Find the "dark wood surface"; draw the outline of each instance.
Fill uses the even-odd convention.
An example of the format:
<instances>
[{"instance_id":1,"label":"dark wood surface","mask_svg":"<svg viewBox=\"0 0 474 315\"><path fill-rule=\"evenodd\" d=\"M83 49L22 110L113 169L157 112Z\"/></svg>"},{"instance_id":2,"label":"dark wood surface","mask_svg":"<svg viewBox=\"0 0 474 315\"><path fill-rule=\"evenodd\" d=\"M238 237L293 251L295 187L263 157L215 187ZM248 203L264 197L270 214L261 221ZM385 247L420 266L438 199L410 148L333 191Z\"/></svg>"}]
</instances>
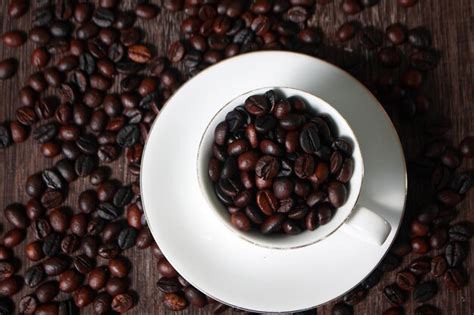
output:
<instances>
[{"instance_id":1,"label":"dark wood surface","mask_svg":"<svg viewBox=\"0 0 474 315\"><path fill-rule=\"evenodd\" d=\"M398 7L395 0L382 0L380 5L366 10L354 17L349 18L343 15L338 8L339 0L324 7L318 6L313 18L313 23L320 26L326 35L326 41L330 44L338 25L347 20L356 19L367 25L374 25L383 29L388 25L397 21L405 23L410 27L424 25L433 32L434 46L442 52L443 58L436 70L428 75L425 91L432 101L431 111L450 118L454 127L449 136L455 146L465 135L474 135L474 80L474 3L469 0L420 0L416 6L408 10ZM23 189L24 183L28 175L53 165L54 161L42 157L37 144L30 138L25 142L0 151L0 209L13 202L26 202L28 198ZM129 249L124 254L131 260L133 267L130 277L133 289L139 294L138 303L128 314L167 314L160 302L161 297L155 285L159 276L156 270L157 259L152 256L150 250ZM33 44L29 42L20 48L14 49L0 45L0 60L10 56L18 58L20 62L18 74L8 81L0 81L0 121L14 119L15 110L19 107L17 92L33 69L29 64ZM471 251L466 261L466 270L470 272L469 285L456 293L442 288L432 303L443 310L443 314L462 315L474 314L474 257L473 252L474 244L471 240L470 247ZM170 43L179 37L179 22L183 19L181 14L170 13L163 10L157 19L147 22L137 22L146 29L146 41L156 45L158 52L163 54ZM371 290L367 299L355 307L356 314L379 314L390 306L381 293L384 286L394 281L396 272L385 274L381 283ZM418 146L423 140L409 123L396 121L396 124L409 157L416 154ZM6 16L7 0L0 2L0 33L13 29L28 30L31 19L31 9L28 15L13 21ZM474 196L471 192L459 206L460 214L457 220L461 221L466 220L474 221ZM79 180L71 186L69 197L66 203L74 208L77 204L77 193L90 186L87 181ZM122 159L113 164L114 177L128 182L131 180L126 170L126 166ZM375 69L372 56L361 50L362 55L366 61L357 76L361 78ZM15 249L15 254L22 262L20 273L33 264L24 257L24 242ZM410 197L407 209L408 214L419 206L417 199ZM333 44L335 53L327 58L330 60L341 58L341 46ZM333 302L318 308L318 314L329 314ZM189 314L204 314L209 312L208 307L201 310L190 308L185 312ZM416 303L411 300L405 306L406 314L413 314ZM7 231L11 226L0 215L1 231ZM424 188L416 183L410 192L423 194ZM15 301L32 290L25 288L14 297ZM472 168L474 164L472 160L463 162L463 168ZM403 267L417 255L411 255L404 259ZM83 314L93 313L88 307ZM353 51L358 53L358 48L354 44ZM28 241L32 239L32 233L28 233Z\"/></svg>"}]
</instances>

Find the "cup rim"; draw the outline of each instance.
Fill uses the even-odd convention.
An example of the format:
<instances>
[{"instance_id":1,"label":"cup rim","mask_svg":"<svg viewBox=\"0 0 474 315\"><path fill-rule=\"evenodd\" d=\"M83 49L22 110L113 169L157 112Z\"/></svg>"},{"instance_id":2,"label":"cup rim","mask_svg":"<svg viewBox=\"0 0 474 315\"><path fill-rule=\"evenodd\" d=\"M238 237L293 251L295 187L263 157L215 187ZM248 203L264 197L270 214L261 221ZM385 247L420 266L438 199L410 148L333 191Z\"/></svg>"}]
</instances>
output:
<instances>
[{"instance_id":1,"label":"cup rim","mask_svg":"<svg viewBox=\"0 0 474 315\"><path fill-rule=\"evenodd\" d=\"M343 115L333 106L323 99L303 89L284 86L271 86L269 87L262 87L253 89L240 94L234 97L223 105L212 117L207 124L199 142L196 159L196 171L199 188L201 193L214 214L220 220L224 220L223 224L233 233L250 244L267 249L278 250L290 250L299 249L313 245L324 240L336 232L349 220L357 206L360 198L365 176L365 170L362 153L360 151L360 145L357 136L351 126ZM290 246L283 246L269 245L253 240L253 237L249 236L247 232L240 231L231 225L229 220L222 217L220 213L222 209L218 209L214 206L210 196L206 189L206 176L201 176L201 161L203 153L203 144L205 137L208 133L211 126L217 117L222 112L232 103L245 95L257 93L257 91L280 90L291 90L309 95L325 105L333 109L349 129L353 136L351 139L354 143L354 147L357 147L361 158L360 163L361 171L359 188L355 199L345 218L328 233L317 239L302 244ZM291 237L294 235L285 235L281 237ZM303 232L310 233L315 231L305 231ZM271 237L271 234L265 237Z\"/></svg>"}]
</instances>

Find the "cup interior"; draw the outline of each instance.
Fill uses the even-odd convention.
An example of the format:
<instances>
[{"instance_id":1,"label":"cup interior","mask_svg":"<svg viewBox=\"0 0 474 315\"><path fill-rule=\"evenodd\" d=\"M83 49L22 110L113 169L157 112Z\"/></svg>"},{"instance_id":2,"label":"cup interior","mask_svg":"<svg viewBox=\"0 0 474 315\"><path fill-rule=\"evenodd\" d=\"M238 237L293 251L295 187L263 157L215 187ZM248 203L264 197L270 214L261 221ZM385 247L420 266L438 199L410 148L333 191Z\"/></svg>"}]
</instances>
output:
<instances>
[{"instance_id":1,"label":"cup interior","mask_svg":"<svg viewBox=\"0 0 474 315\"><path fill-rule=\"evenodd\" d=\"M259 246L275 249L295 249L310 245L320 241L332 234L345 222L356 204L361 190L364 166L358 141L353 131L347 122L334 107L318 97L301 90L285 87L264 87L239 95L223 106L210 120L199 145L197 160L198 181L202 192L209 205L209 211L213 211L221 222L231 230L245 240ZM275 90L278 94L285 97L298 96L305 100L309 109L315 114L325 114L332 120L336 135L347 140L353 144L354 173L349 183L349 195L346 203L341 207L337 209L334 216L328 224L320 226L315 231L305 231L297 235L276 234L264 235L255 230L244 232L237 229L230 222L230 216L224 205L220 203L214 192L213 184L207 173L208 162L212 155L212 146L214 139L214 130L219 123L224 120L226 115L236 107L243 104L250 95L262 94L271 89Z\"/></svg>"}]
</instances>

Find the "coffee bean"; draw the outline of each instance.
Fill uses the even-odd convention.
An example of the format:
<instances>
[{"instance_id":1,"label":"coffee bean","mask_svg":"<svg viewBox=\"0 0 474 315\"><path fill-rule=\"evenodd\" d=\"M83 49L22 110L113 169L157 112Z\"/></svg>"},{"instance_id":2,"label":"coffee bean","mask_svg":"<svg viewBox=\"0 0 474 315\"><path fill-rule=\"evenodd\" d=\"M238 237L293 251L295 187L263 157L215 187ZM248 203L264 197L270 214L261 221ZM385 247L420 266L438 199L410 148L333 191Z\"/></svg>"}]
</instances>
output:
<instances>
[{"instance_id":1,"label":"coffee bean","mask_svg":"<svg viewBox=\"0 0 474 315\"><path fill-rule=\"evenodd\" d=\"M437 292L437 287L436 282L432 281L427 281L417 285L413 291L413 299L417 302L425 302L429 300L435 296Z\"/></svg>"},{"instance_id":2,"label":"coffee bean","mask_svg":"<svg viewBox=\"0 0 474 315\"><path fill-rule=\"evenodd\" d=\"M444 283L448 289L455 291L455 290L459 290L463 287L465 286L468 281L466 276L464 272L462 270L454 268L449 268L446 272L443 279Z\"/></svg>"},{"instance_id":3,"label":"coffee bean","mask_svg":"<svg viewBox=\"0 0 474 315\"><path fill-rule=\"evenodd\" d=\"M94 212L98 203L97 196L96 192L93 190L86 190L79 195L79 199L78 202L80 210L85 213L89 213Z\"/></svg>"},{"instance_id":4,"label":"coffee bean","mask_svg":"<svg viewBox=\"0 0 474 315\"><path fill-rule=\"evenodd\" d=\"M241 212L231 213L231 224L237 228L238 229L244 231L249 231L251 227L250 222L246 215L243 213Z\"/></svg>"},{"instance_id":5,"label":"coffee bean","mask_svg":"<svg viewBox=\"0 0 474 315\"><path fill-rule=\"evenodd\" d=\"M82 282L83 278L83 277L80 273L73 269L70 269L60 274L59 279L59 287L62 292L71 293L76 290L78 289Z\"/></svg>"},{"instance_id":6,"label":"coffee bean","mask_svg":"<svg viewBox=\"0 0 474 315\"><path fill-rule=\"evenodd\" d=\"M22 282L20 277L18 276L13 276L4 280L0 281L0 297L9 297L15 294L22 289ZM26 278L26 273L25 276Z\"/></svg>"},{"instance_id":7,"label":"coffee bean","mask_svg":"<svg viewBox=\"0 0 474 315\"><path fill-rule=\"evenodd\" d=\"M59 292L59 288L58 283L57 281L47 281L49 282L45 282L38 287L36 288L35 293L36 296L38 301L43 304L51 301L56 297Z\"/></svg>"},{"instance_id":8,"label":"coffee bean","mask_svg":"<svg viewBox=\"0 0 474 315\"><path fill-rule=\"evenodd\" d=\"M157 286L160 291L164 293L177 293L180 289L180 285L177 279L175 278L169 278L161 277L157 283Z\"/></svg>"},{"instance_id":9,"label":"coffee bean","mask_svg":"<svg viewBox=\"0 0 474 315\"><path fill-rule=\"evenodd\" d=\"M180 311L186 308L188 304L187 300L179 295L175 293L165 293L163 299L163 303L165 307L172 311Z\"/></svg>"},{"instance_id":10,"label":"coffee bean","mask_svg":"<svg viewBox=\"0 0 474 315\"><path fill-rule=\"evenodd\" d=\"M3 244L5 247L12 248L17 246L18 245L25 239L26 235L25 230L23 229L14 228L6 232L3 237Z\"/></svg>"},{"instance_id":11,"label":"coffee bean","mask_svg":"<svg viewBox=\"0 0 474 315\"><path fill-rule=\"evenodd\" d=\"M128 288L129 284L129 282L127 278L123 278L113 277L107 281L106 288L107 293L113 297L126 292Z\"/></svg>"},{"instance_id":12,"label":"coffee bean","mask_svg":"<svg viewBox=\"0 0 474 315\"><path fill-rule=\"evenodd\" d=\"M55 166L62 178L64 178L69 184L77 179L77 175L75 171L74 164L72 161L66 159L62 159L57 162Z\"/></svg>"},{"instance_id":13,"label":"coffee bean","mask_svg":"<svg viewBox=\"0 0 474 315\"><path fill-rule=\"evenodd\" d=\"M61 274L69 268L70 262L68 258L64 256L56 256L58 257L53 257L46 259L43 263L43 268L46 275L51 276L56 276Z\"/></svg>"},{"instance_id":14,"label":"coffee bean","mask_svg":"<svg viewBox=\"0 0 474 315\"><path fill-rule=\"evenodd\" d=\"M70 254L69 255L75 252L79 246L80 239L75 235L73 234L67 234L63 239L61 243L61 251L66 254Z\"/></svg>"},{"instance_id":15,"label":"coffee bean","mask_svg":"<svg viewBox=\"0 0 474 315\"><path fill-rule=\"evenodd\" d=\"M18 305L19 312L22 314L34 314L38 306L38 302L35 296L33 295L29 295L22 297Z\"/></svg>"},{"instance_id":16,"label":"coffee bean","mask_svg":"<svg viewBox=\"0 0 474 315\"><path fill-rule=\"evenodd\" d=\"M104 244L98 247L98 253L102 258L109 259L116 257L120 252L120 249L117 244L113 243L107 243L109 244Z\"/></svg>"},{"instance_id":17,"label":"coffee bean","mask_svg":"<svg viewBox=\"0 0 474 315\"><path fill-rule=\"evenodd\" d=\"M414 6L418 1L419 0L397 0L397 3L401 6L407 8Z\"/></svg>"},{"instance_id":18,"label":"coffee bean","mask_svg":"<svg viewBox=\"0 0 474 315\"><path fill-rule=\"evenodd\" d=\"M412 273L408 271L402 271L397 274L396 281L397 284L401 289L409 291L413 289L417 283L417 279L415 275Z\"/></svg>"},{"instance_id":19,"label":"coffee bean","mask_svg":"<svg viewBox=\"0 0 474 315\"><path fill-rule=\"evenodd\" d=\"M129 265L127 261L122 257L118 257L120 258L114 258L109 260L108 265L109 270L112 276L122 278L126 277L129 271Z\"/></svg>"},{"instance_id":20,"label":"coffee bean","mask_svg":"<svg viewBox=\"0 0 474 315\"><path fill-rule=\"evenodd\" d=\"M280 214L276 214L270 216L266 218L260 227L260 231L264 234L268 234L278 232L282 227L284 219L284 216Z\"/></svg>"},{"instance_id":21,"label":"coffee bean","mask_svg":"<svg viewBox=\"0 0 474 315\"><path fill-rule=\"evenodd\" d=\"M471 173L465 172L463 173L459 173L455 174L450 183L450 188L454 190L460 194L464 194L468 192L474 184L474 177Z\"/></svg>"},{"instance_id":22,"label":"coffee bean","mask_svg":"<svg viewBox=\"0 0 474 315\"><path fill-rule=\"evenodd\" d=\"M98 314L107 314L109 311L111 307L112 297L108 294L104 292L105 293L99 293L96 297L93 302L93 310Z\"/></svg>"},{"instance_id":23,"label":"coffee bean","mask_svg":"<svg viewBox=\"0 0 474 315\"><path fill-rule=\"evenodd\" d=\"M52 169L47 169L42 172L42 177L44 182L48 188L56 190L61 190L65 189L66 185L66 184L61 176L56 170Z\"/></svg>"},{"instance_id":24,"label":"coffee bean","mask_svg":"<svg viewBox=\"0 0 474 315\"><path fill-rule=\"evenodd\" d=\"M116 207L121 208L126 206L131 200L133 196L133 194L129 186L123 186L118 189L115 193L113 199L113 203Z\"/></svg>"},{"instance_id":25,"label":"coffee bean","mask_svg":"<svg viewBox=\"0 0 474 315\"><path fill-rule=\"evenodd\" d=\"M88 234L93 236L95 235L99 235L105 227L106 221L98 217L94 217L90 219L87 226L87 232Z\"/></svg>"},{"instance_id":26,"label":"coffee bean","mask_svg":"<svg viewBox=\"0 0 474 315\"><path fill-rule=\"evenodd\" d=\"M435 249L441 248L447 243L448 239L448 234L445 228L441 227L442 228L438 228L432 232L432 233L429 240L430 244L431 247Z\"/></svg>"},{"instance_id":27,"label":"coffee bean","mask_svg":"<svg viewBox=\"0 0 474 315\"><path fill-rule=\"evenodd\" d=\"M403 309L402 307L391 307L383 312L382 315L402 315L404 314Z\"/></svg>"},{"instance_id":28,"label":"coffee bean","mask_svg":"<svg viewBox=\"0 0 474 315\"><path fill-rule=\"evenodd\" d=\"M12 277L15 272L15 268L13 264L9 262L4 261L0 261L0 281Z\"/></svg>"},{"instance_id":29,"label":"coffee bean","mask_svg":"<svg viewBox=\"0 0 474 315\"><path fill-rule=\"evenodd\" d=\"M424 254L428 252L430 248L426 238L422 237L416 237L411 240L412 251L418 254Z\"/></svg>"},{"instance_id":30,"label":"coffee bean","mask_svg":"<svg viewBox=\"0 0 474 315\"><path fill-rule=\"evenodd\" d=\"M62 235L56 232L53 232L46 236L43 241L43 245L42 249L44 254L49 257L56 256L60 253L61 247Z\"/></svg>"},{"instance_id":31,"label":"coffee bean","mask_svg":"<svg viewBox=\"0 0 474 315\"><path fill-rule=\"evenodd\" d=\"M1 39L4 45L5 45L9 47L18 47L24 44L26 40L26 34L23 32L18 30L14 30L12 31L8 31L2 34Z\"/></svg>"},{"instance_id":32,"label":"coffee bean","mask_svg":"<svg viewBox=\"0 0 474 315\"><path fill-rule=\"evenodd\" d=\"M84 177L91 174L93 172L97 165L97 161L95 157L91 155L83 154L79 156L78 156L75 162L75 168L76 174L80 177Z\"/></svg>"},{"instance_id":33,"label":"coffee bean","mask_svg":"<svg viewBox=\"0 0 474 315\"><path fill-rule=\"evenodd\" d=\"M66 212L66 209L57 208L59 209L54 209L50 212L49 217L50 226L51 226L54 231L62 233L66 232L66 231L69 226L69 216Z\"/></svg>"},{"instance_id":34,"label":"coffee bean","mask_svg":"<svg viewBox=\"0 0 474 315\"><path fill-rule=\"evenodd\" d=\"M82 237L86 234L87 222L87 218L85 214L81 213L77 214L76 214L71 217L70 225L70 229L72 233L80 237Z\"/></svg>"},{"instance_id":35,"label":"coffee bean","mask_svg":"<svg viewBox=\"0 0 474 315\"><path fill-rule=\"evenodd\" d=\"M27 269L24 276L24 280L25 284L32 288L36 286L43 281L45 277L45 273L42 264L37 264ZM1 281L0 283L0 288L1 286Z\"/></svg>"},{"instance_id":36,"label":"coffee bean","mask_svg":"<svg viewBox=\"0 0 474 315\"><path fill-rule=\"evenodd\" d=\"M446 246L445 251L445 257L448 264L451 267L459 266L464 260L467 256L467 252L465 247L462 243L458 242L451 242Z\"/></svg>"},{"instance_id":37,"label":"coffee bean","mask_svg":"<svg viewBox=\"0 0 474 315\"><path fill-rule=\"evenodd\" d=\"M79 272L83 274L87 274L93 270L95 263L95 261L85 255L79 255L73 258L73 264L75 268L78 272Z\"/></svg>"},{"instance_id":38,"label":"coffee bean","mask_svg":"<svg viewBox=\"0 0 474 315\"><path fill-rule=\"evenodd\" d=\"M83 252L86 256L90 258L94 258L98 254L99 240L95 237L91 235L87 235L89 236L84 237L81 244L81 248Z\"/></svg>"},{"instance_id":39,"label":"coffee bean","mask_svg":"<svg viewBox=\"0 0 474 315\"><path fill-rule=\"evenodd\" d=\"M130 294L124 293L120 294L119 294L113 298L111 306L114 311L118 312L123 313L127 311L132 307L134 303L133 298Z\"/></svg>"},{"instance_id":40,"label":"coffee bean","mask_svg":"<svg viewBox=\"0 0 474 315\"><path fill-rule=\"evenodd\" d=\"M28 11L29 7L29 2L25 0L13 0L9 2L8 9L7 11L9 16L12 18L18 18L22 16Z\"/></svg>"},{"instance_id":41,"label":"coffee bean","mask_svg":"<svg viewBox=\"0 0 474 315\"><path fill-rule=\"evenodd\" d=\"M17 70L18 64L17 60L14 58L7 58L1 61L0 62L0 80L6 80L14 76Z\"/></svg>"},{"instance_id":42,"label":"coffee bean","mask_svg":"<svg viewBox=\"0 0 474 315\"><path fill-rule=\"evenodd\" d=\"M409 270L416 275L423 275L427 274L430 270L431 264L431 258L427 256L423 256L423 257L418 258L411 262L408 267Z\"/></svg>"},{"instance_id":43,"label":"coffee bean","mask_svg":"<svg viewBox=\"0 0 474 315\"><path fill-rule=\"evenodd\" d=\"M95 294L95 293L90 287L86 286L81 286L74 292L73 296L75 303L77 307L82 308L88 305L93 301Z\"/></svg>"},{"instance_id":44,"label":"coffee bean","mask_svg":"<svg viewBox=\"0 0 474 315\"><path fill-rule=\"evenodd\" d=\"M386 286L383 291L386 298L391 304L396 305L398 306L403 304L406 300L406 295L404 291L399 288L396 284L392 284L387 286Z\"/></svg>"},{"instance_id":45,"label":"coffee bean","mask_svg":"<svg viewBox=\"0 0 474 315\"><path fill-rule=\"evenodd\" d=\"M37 261L43 258L44 257L44 253L42 251L42 242L40 241L34 241L26 245L25 250L26 256L32 261Z\"/></svg>"},{"instance_id":46,"label":"coffee bean","mask_svg":"<svg viewBox=\"0 0 474 315\"><path fill-rule=\"evenodd\" d=\"M25 229L29 224L29 220L26 214L26 211L24 206L20 204L10 204L5 208L4 213L6 219L15 227L21 229Z\"/></svg>"},{"instance_id":47,"label":"coffee bean","mask_svg":"<svg viewBox=\"0 0 474 315\"><path fill-rule=\"evenodd\" d=\"M427 48L432 45L431 44L432 41L431 36L428 30L422 27L417 27L413 29L411 29L408 33L408 42L413 46L417 48Z\"/></svg>"},{"instance_id":48,"label":"coffee bean","mask_svg":"<svg viewBox=\"0 0 474 315\"><path fill-rule=\"evenodd\" d=\"M120 233L117 240L119 247L123 250L133 247L135 245L138 232L137 231L137 230L132 227L125 227Z\"/></svg>"},{"instance_id":49,"label":"coffee bean","mask_svg":"<svg viewBox=\"0 0 474 315\"><path fill-rule=\"evenodd\" d=\"M354 313L353 307L352 306L345 303L339 302L332 307L331 314L334 315L353 315Z\"/></svg>"},{"instance_id":50,"label":"coffee bean","mask_svg":"<svg viewBox=\"0 0 474 315\"><path fill-rule=\"evenodd\" d=\"M47 304L39 305L36 310L35 314L40 315L46 315L53 314L57 314L59 310L58 305L53 303L49 303Z\"/></svg>"},{"instance_id":51,"label":"coffee bean","mask_svg":"<svg viewBox=\"0 0 474 315\"><path fill-rule=\"evenodd\" d=\"M464 242L468 241L471 237L472 236L472 232L468 225L461 224L457 224L450 227L448 232L450 240L460 242Z\"/></svg>"},{"instance_id":52,"label":"coffee bean","mask_svg":"<svg viewBox=\"0 0 474 315\"><path fill-rule=\"evenodd\" d=\"M121 213L121 211L113 205L109 203L101 203L97 208L98 214L100 217L106 220L113 220L117 218Z\"/></svg>"}]
</instances>

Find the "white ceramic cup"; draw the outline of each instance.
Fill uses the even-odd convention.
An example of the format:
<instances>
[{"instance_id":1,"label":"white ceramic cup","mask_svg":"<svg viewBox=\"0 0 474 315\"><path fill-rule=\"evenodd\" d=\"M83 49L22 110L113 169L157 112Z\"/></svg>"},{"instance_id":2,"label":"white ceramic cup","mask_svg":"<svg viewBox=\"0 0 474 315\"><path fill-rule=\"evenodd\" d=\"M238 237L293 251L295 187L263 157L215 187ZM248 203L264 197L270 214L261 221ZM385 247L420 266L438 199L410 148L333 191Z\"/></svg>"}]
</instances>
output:
<instances>
[{"instance_id":1,"label":"white ceramic cup","mask_svg":"<svg viewBox=\"0 0 474 315\"><path fill-rule=\"evenodd\" d=\"M242 238L256 245L276 249L287 249L298 248L316 243L336 232L348 233L353 236L378 246L382 245L391 231L391 226L387 221L376 213L376 209L369 209L358 203L359 195L363 184L364 172L364 162L356 136L346 120L330 105L321 99L309 93L296 89L284 87L266 87L250 91L235 98L221 108L211 120L202 137L197 155L197 168L199 184L202 192L209 204L210 208L227 227ZM298 96L305 100L310 109L315 113L326 115L332 119L337 130L337 135L350 141L353 145L354 172L349 184L349 195L345 204L337 209L331 221L325 225L319 226L315 231L305 231L295 236L283 235L263 235L258 231L243 232L234 227L230 222L230 216L225 208L216 197L212 183L208 176L208 162L212 154L212 147L215 127L224 120L226 115L236 107L243 104L248 97L255 94L261 94L273 88L281 95L287 97Z\"/></svg>"}]
</instances>

